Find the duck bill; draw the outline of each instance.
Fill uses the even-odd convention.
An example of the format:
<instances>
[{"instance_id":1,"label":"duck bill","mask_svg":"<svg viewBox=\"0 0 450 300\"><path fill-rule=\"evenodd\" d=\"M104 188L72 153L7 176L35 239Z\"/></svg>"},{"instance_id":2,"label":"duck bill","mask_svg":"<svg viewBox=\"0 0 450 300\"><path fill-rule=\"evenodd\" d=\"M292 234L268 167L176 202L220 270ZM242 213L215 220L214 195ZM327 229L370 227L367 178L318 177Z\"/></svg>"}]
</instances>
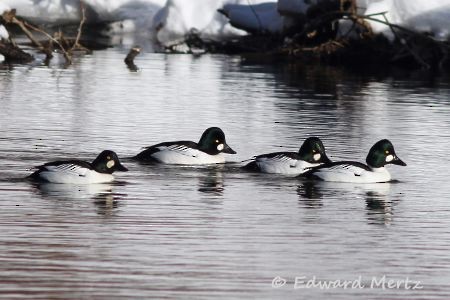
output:
<instances>
[{"instance_id":1,"label":"duck bill","mask_svg":"<svg viewBox=\"0 0 450 300\"><path fill-rule=\"evenodd\" d=\"M324 164L329 164L333 162L328 158L326 154L323 154L322 157L323 158L319 161Z\"/></svg>"},{"instance_id":2,"label":"duck bill","mask_svg":"<svg viewBox=\"0 0 450 300\"><path fill-rule=\"evenodd\" d=\"M116 171L121 171L125 172L128 171L128 168L127 168L120 163L118 163L116 167Z\"/></svg>"},{"instance_id":3,"label":"duck bill","mask_svg":"<svg viewBox=\"0 0 450 300\"><path fill-rule=\"evenodd\" d=\"M395 157L394 160L393 159L391 163L394 164L402 166L406 166L407 164L400 159L401 158Z\"/></svg>"},{"instance_id":4,"label":"duck bill","mask_svg":"<svg viewBox=\"0 0 450 300\"><path fill-rule=\"evenodd\" d=\"M225 143L224 145L224 149L221 151L224 153L232 154L236 154L236 152L229 146Z\"/></svg>"}]
</instances>

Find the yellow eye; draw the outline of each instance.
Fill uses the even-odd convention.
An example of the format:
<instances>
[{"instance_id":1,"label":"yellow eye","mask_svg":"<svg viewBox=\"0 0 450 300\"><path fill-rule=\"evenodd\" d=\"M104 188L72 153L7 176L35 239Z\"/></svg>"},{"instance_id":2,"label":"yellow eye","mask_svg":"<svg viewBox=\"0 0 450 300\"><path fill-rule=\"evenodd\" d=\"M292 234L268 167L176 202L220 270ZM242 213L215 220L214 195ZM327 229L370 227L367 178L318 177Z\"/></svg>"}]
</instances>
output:
<instances>
[{"instance_id":1,"label":"yellow eye","mask_svg":"<svg viewBox=\"0 0 450 300\"><path fill-rule=\"evenodd\" d=\"M388 154L389 154L389 150L386 150L385 153Z\"/></svg>"},{"instance_id":2,"label":"yellow eye","mask_svg":"<svg viewBox=\"0 0 450 300\"><path fill-rule=\"evenodd\" d=\"M314 153L318 152L314 149L311 151Z\"/></svg>"},{"instance_id":3,"label":"yellow eye","mask_svg":"<svg viewBox=\"0 0 450 300\"><path fill-rule=\"evenodd\" d=\"M110 160L111 159L110 156L107 156L107 160Z\"/></svg>"},{"instance_id":4,"label":"yellow eye","mask_svg":"<svg viewBox=\"0 0 450 300\"><path fill-rule=\"evenodd\" d=\"M219 143L219 140L214 141L217 143Z\"/></svg>"}]
</instances>

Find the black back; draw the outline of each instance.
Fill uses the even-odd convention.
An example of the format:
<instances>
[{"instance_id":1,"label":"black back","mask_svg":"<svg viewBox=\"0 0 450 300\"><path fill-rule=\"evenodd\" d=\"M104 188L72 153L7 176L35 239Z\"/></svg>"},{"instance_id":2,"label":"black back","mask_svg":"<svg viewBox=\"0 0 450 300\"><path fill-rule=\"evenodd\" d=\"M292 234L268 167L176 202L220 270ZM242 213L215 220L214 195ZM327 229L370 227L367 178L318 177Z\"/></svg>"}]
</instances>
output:
<instances>
[{"instance_id":1,"label":"black back","mask_svg":"<svg viewBox=\"0 0 450 300\"><path fill-rule=\"evenodd\" d=\"M172 142L163 142L152 146L146 147L146 149L141 152L134 157L133 158L141 161L145 161L152 162L157 161L152 156L153 154L158 152L162 150L159 149L159 147L165 147L177 145L184 146L194 149L198 149L198 147L197 143L190 141L176 141Z\"/></svg>"}]
</instances>

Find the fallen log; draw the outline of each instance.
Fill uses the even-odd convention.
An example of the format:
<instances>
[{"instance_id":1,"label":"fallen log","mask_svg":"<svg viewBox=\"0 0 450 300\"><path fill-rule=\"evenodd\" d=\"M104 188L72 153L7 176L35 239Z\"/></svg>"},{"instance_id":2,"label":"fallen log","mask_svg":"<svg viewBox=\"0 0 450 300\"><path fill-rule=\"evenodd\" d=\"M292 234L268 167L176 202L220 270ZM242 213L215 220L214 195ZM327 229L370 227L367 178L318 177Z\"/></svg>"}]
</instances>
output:
<instances>
[{"instance_id":1,"label":"fallen log","mask_svg":"<svg viewBox=\"0 0 450 300\"><path fill-rule=\"evenodd\" d=\"M0 41L0 54L4 56L6 62L23 63L28 63L34 60L34 57L30 54L24 51L15 45L13 43Z\"/></svg>"}]
</instances>

